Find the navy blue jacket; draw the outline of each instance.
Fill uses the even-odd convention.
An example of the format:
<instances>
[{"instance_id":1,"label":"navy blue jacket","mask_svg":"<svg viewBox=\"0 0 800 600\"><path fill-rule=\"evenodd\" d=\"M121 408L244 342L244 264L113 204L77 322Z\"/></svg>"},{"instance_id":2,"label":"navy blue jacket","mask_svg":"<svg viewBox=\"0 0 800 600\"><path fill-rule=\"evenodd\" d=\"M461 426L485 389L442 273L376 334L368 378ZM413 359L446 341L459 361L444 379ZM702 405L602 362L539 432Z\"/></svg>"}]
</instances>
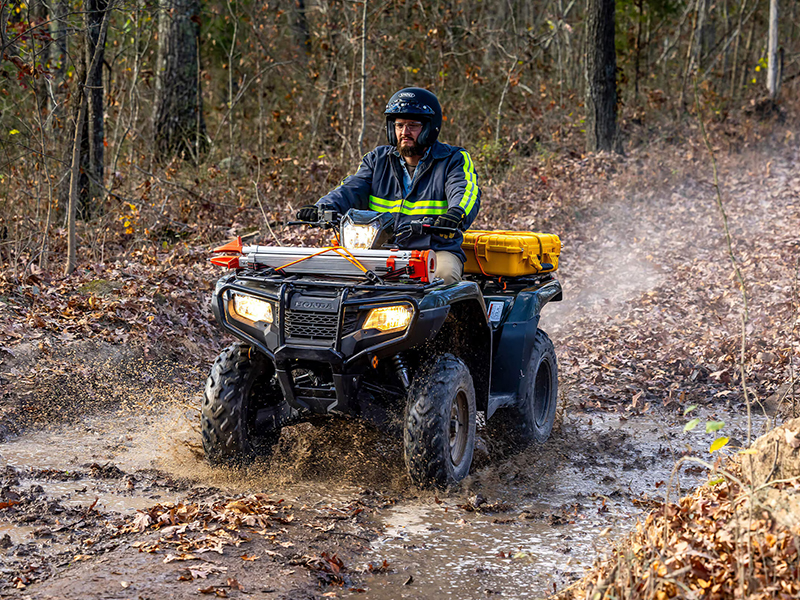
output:
<instances>
[{"instance_id":1,"label":"navy blue jacket","mask_svg":"<svg viewBox=\"0 0 800 600\"><path fill-rule=\"evenodd\" d=\"M480 192L471 158L465 149L436 142L417 165L408 195L404 195L403 176L403 160L393 145L380 146L365 155L356 174L349 176L335 189L319 200L316 204L344 213L350 208L396 213L395 230L410 221L442 215L451 207L459 206L466 212L463 227L465 231L476 217L480 204ZM463 237L460 233L452 239L445 239L436 235L428 235L414 239L405 247L412 249L431 249L437 251L445 250L460 256L463 263L466 259L461 247Z\"/></svg>"}]
</instances>

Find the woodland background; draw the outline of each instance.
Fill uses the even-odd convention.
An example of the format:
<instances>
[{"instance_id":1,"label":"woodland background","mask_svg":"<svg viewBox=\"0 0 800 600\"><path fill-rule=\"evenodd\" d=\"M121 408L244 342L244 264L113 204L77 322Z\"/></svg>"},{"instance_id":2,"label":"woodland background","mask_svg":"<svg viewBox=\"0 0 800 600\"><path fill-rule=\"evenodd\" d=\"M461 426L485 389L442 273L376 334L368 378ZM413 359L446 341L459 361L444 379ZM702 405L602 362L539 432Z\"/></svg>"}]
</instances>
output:
<instances>
[{"instance_id":1,"label":"woodland background","mask_svg":"<svg viewBox=\"0 0 800 600\"><path fill-rule=\"evenodd\" d=\"M586 68L596 55L591 18L602 13L611 18L614 50L602 65L611 84L611 108L616 110L613 146L619 152L656 141L680 145L683 125L696 121L698 108L714 134L731 149L741 142L749 118L784 114L796 99L800 67L798 2L784 2L779 13L771 12L769 0L494 0L385 0L284 0L231 2L190 0L3 0L0 4L0 258L8 281L37 270L65 270L148 247L167 249L184 239L206 244L226 236L232 224L255 229L282 221L297 207L316 199L354 169L362 153L383 141L382 110L390 93L411 84L434 90L444 105L443 141L464 146L473 154L482 186L491 186L527 157L546 162L582 155L587 147ZM71 221L78 224L71 254L67 250ZM770 62L770 14L776 24ZM769 65L777 81L766 92Z\"/></svg>"}]
</instances>

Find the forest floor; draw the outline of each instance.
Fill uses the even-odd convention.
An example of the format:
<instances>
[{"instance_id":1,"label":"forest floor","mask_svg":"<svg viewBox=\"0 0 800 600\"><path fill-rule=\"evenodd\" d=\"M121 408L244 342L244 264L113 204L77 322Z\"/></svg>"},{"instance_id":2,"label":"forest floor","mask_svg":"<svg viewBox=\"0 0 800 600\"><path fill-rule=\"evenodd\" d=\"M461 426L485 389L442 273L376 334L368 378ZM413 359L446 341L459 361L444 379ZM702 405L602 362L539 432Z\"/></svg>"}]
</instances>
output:
<instances>
[{"instance_id":1,"label":"forest floor","mask_svg":"<svg viewBox=\"0 0 800 600\"><path fill-rule=\"evenodd\" d=\"M700 138L661 141L623 156L531 159L509 172L503 183L484 190L482 213L474 228L551 231L561 235L564 302L546 307L541 325L555 341L560 367L560 407L554 435L547 444L511 454L488 438L471 475L458 490L439 494L412 489L403 470L400 444L354 422L335 427L298 427L283 434L275 457L242 472L211 469L201 458L198 409L207 367L227 342L213 326L207 301L219 271L207 263L208 245L141 248L102 263L85 264L70 278L32 268L16 279L5 273L0 284L0 598L316 598L320 597L427 598L542 597L552 593L581 598L650 579L633 597L692 597L704 590L723 599L743 590L766 597L797 597L797 548L789 542L798 525L780 520L760 504L746 545L728 540L711 524L742 509L733 481L697 487L715 476L696 460L765 460L790 481L772 488L791 497L798 473L778 469L778 444L794 452L795 421L767 446L769 457L736 453L773 424L797 415L796 372L800 358L800 180L798 142L790 127L782 130L756 142L721 137L715 152L732 247L747 293L747 314L728 251L709 155ZM750 428L740 373L744 372L753 416ZM657 541L666 535L675 554L671 563ZM712 454L708 447L722 434L729 444ZM702 419L696 430L683 429L694 416ZM276 234L297 239L304 234L279 229ZM787 502L772 499L776 516Z\"/></svg>"}]
</instances>

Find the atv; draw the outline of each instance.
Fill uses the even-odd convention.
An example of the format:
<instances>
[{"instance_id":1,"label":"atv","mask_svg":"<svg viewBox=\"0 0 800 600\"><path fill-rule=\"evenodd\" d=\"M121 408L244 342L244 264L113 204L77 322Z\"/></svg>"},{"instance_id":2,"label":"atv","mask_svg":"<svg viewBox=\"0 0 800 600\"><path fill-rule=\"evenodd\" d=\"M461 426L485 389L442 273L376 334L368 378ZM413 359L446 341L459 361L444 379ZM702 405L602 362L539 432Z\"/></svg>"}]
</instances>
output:
<instances>
[{"instance_id":1,"label":"atv","mask_svg":"<svg viewBox=\"0 0 800 600\"><path fill-rule=\"evenodd\" d=\"M505 276L486 268L499 255L480 241L492 232L466 232L464 247L469 255L464 280L449 286L434 278L435 252L399 249L395 239L410 236L425 245L425 236L453 236L454 230L438 227L423 218L395 233L395 215L351 209L344 217L326 210L318 223L292 222L334 231L334 243L324 248L245 245L240 238L215 250L214 263L232 269L217 281L211 305L217 324L240 341L223 350L213 364L205 388L201 418L203 448L211 464L242 464L272 451L283 427L331 416L362 418L385 430L403 434L406 469L412 481L420 487L448 487L467 477L472 463L478 416L493 430L519 442L547 440L554 424L558 388L557 362L552 341L538 326L542 306L562 299L562 288L555 275L560 244L549 254L540 249L529 259L535 268ZM516 247L504 257L515 259Z\"/></svg>"}]
</instances>

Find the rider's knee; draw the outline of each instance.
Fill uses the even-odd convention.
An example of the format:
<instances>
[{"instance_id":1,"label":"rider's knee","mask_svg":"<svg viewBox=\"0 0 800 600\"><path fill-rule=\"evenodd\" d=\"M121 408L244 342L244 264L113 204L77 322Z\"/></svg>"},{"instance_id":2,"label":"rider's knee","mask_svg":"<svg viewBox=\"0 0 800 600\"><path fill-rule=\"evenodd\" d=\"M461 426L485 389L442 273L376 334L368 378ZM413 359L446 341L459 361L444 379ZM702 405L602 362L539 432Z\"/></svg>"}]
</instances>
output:
<instances>
[{"instance_id":1,"label":"rider's knee","mask_svg":"<svg viewBox=\"0 0 800 600\"><path fill-rule=\"evenodd\" d=\"M446 285L459 282L462 278L463 264L460 258L456 255L450 252L444 251L435 251L436 259L436 268L434 274L434 278L441 278Z\"/></svg>"}]
</instances>

